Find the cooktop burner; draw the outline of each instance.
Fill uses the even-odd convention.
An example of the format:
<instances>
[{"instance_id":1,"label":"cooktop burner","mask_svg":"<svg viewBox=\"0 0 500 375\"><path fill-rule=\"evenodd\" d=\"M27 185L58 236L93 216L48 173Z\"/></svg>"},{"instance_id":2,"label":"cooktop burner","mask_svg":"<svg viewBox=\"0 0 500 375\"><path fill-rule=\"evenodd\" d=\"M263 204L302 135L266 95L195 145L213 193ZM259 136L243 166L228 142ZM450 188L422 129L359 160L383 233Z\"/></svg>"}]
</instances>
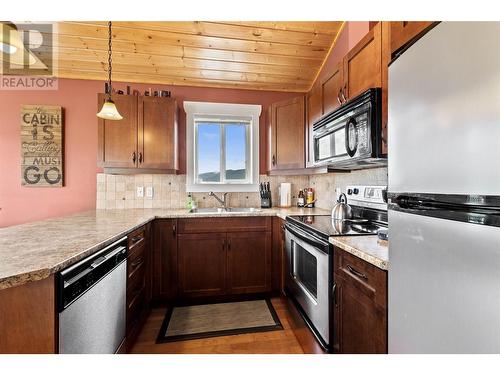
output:
<instances>
[{"instance_id":1,"label":"cooktop burner","mask_svg":"<svg viewBox=\"0 0 500 375\"><path fill-rule=\"evenodd\" d=\"M372 235L376 235L378 229L387 227L384 223L378 222L372 220L360 218L355 218L351 220L345 220L341 221L332 219L330 215L320 216L290 216L286 219L295 223L307 230L313 231L318 235L322 237L339 236Z\"/></svg>"}]
</instances>

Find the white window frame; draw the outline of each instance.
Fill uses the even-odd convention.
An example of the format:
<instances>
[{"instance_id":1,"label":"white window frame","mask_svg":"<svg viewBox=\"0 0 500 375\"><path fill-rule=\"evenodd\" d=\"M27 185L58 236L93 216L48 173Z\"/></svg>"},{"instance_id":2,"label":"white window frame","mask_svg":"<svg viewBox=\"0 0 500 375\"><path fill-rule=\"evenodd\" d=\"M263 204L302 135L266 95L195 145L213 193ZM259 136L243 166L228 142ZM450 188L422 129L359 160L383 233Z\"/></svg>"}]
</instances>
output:
<instances>
[{"instance_id":1,"label":"white window frame","mask_svg":"<svg viewBox=\"0 0 500 375\"><path fill-rule=\"evenodd\" d=\"M259 189L259 119L262 109L262 105L198 102L184 101L184 109L186 113L186 159L187 165L186 188L187 192L257 192ZM205 120L212 121L216 120L227 121L237 121L250 122L247 131L247 163L252 164L246 169L249 173L246 181L228 181L216 183L208 182L200 182L196 181L197 171L196 161L197 144L195 126L201 120ZM225 162L221 160L221 179L225 181L225 172L222 168ZM221 143L221 149L226 146ZM224 141L225 134L222 135Z\"/></svg>"}]
</instances>

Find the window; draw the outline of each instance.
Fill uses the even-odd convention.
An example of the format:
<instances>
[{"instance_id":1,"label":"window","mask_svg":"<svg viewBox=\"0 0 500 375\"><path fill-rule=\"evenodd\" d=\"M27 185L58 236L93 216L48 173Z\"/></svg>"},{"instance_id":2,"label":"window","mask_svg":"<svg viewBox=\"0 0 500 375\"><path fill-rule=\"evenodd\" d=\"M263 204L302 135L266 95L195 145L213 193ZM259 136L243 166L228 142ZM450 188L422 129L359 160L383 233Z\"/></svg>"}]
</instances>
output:
<instances>
[{"instance_id":1,"label":"window","mask_svg":"<svg viewBox=\"0 0 500 375\"><path fill-rule=\"evenodd\" d=\"M245 192L258 191L259 156L258 134L261 105L248 105L194 102L185 102L184 106L187 116L187 138L186 142L187 162L187 191L196 192L219 191Z\"/></svg>"}]
</instances>

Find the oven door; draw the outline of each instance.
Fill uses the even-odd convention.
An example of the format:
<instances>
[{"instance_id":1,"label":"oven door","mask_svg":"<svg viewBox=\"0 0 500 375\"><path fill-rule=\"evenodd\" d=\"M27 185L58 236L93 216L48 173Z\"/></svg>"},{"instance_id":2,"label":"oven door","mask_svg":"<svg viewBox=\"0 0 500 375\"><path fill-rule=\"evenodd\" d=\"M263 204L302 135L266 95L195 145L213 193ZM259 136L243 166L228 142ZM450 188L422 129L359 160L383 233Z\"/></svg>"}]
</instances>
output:
<instances>
[{"instance_id":1,"label":"oven door","mask_svg":"<svg viewBox=\"0 0 500 375\"><path fill-rule=\"evenodd\" d=\"M306 318L313 327L314 332L322 345L328 348L330 340L330 305L331 261L328 243L309 234L287 221L286 226L286 271L285 280L286 288L300 307Z\"/></svg>"}]
</instances>

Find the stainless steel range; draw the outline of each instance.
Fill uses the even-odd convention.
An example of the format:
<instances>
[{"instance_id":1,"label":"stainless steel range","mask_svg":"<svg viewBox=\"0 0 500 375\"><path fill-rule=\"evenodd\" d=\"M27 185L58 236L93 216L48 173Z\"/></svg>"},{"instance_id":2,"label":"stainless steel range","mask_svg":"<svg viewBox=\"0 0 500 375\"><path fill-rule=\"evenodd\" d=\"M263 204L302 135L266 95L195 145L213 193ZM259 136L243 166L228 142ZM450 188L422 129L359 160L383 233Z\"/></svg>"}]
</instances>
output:
<instances>
[{"instance_id":1,"label":"stainless steel range","mask_svg":"<svg viewBox=\"0 0 500 375\"><path fill-rule=\"evenodd\" d=\"M286 218L285 287L287 294L295 303L307 323L323 348L329 351L332 340L333 329L332 324L333 320L331 303L334 291L332 246L329 242L329 236L376 235L378 229L387 228L387 217L386 186L348 186L346 193L354 215L351 219L342 221L334 220L330 215L320 216L290 216Z\"/></svg>"}]
</instances>

